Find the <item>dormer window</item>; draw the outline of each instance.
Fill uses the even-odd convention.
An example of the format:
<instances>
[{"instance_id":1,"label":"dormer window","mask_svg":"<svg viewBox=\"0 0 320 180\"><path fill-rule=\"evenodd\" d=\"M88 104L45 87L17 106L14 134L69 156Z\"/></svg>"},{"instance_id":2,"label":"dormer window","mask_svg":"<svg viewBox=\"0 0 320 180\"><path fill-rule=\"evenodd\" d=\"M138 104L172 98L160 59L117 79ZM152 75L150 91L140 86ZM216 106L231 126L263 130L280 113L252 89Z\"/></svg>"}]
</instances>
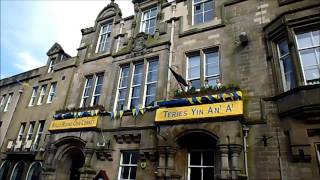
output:
<instances>
[{"instance_id":1,"label":"dormer window","mask_svg":"<svg viewBox=\"0 0 320 180\"><path fill-rule=\"evenodd\" d=\"M110 23L108 24L106 24L101 27L100 33L98 41L98 45L97 52L102 52L106 51L110 48L110 44L111 38L110 38L112 30L112 24Z\"/></svg>"},{"instance_id":2,"label":"dormer window","mask_svg":"<svg viewBox=\"0 0 320 180\"><path fill-rule=\"evenodd\" d=\"M153 34L155 33L156 25L157 10L156 6L155 8L152 8L143 12L141 20L141 23L140 32L144 32L148 34Z\"/></svg>"},{"instance_id":3,"label":"dormer window","mask_svg":"<svg viewBox=\"0 0 320 180\"><path fill-rule=\"evenodd\" d=\"M54 62L55 59L53 58L52 60L51 58L49 64L48 69L48 73L49 73L53 72Z\"/></svg>"}]
</instances>

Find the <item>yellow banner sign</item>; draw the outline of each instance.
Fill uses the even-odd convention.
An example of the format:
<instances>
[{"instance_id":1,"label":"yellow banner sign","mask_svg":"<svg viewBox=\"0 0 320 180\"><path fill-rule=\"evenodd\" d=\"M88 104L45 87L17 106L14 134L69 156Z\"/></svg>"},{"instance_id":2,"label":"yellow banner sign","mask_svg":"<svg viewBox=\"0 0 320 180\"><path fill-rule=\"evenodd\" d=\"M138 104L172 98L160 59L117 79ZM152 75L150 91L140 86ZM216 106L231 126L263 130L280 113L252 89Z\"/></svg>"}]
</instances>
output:
<instances>
[{"instance_id":1,"label":"yellow banner sign","mask_svg":"<svg viewBox=\"0 0 320 180\"><path fill-rule=\"evenodd\" d=\"M94 116L90 117L86 117L70 119L62 120L53 120L49 128L49 131L60 130L72 129L87 128L93 128L97 127L98 117L99 116Z\"/></svg>"},{"instance_id":2,"label":"yellow banner sign","mask_svg":"<svg viewBox=\"0 0 320 180\"><path fill-rule=\"evenodd\" d=\"M158 122L164 121L179 120L195 119L199 118L218 117L235 115L239 115L243 114L243 102L241 101L231 101L233 102L228 102L209 104L180 107L170 108L162 108L157 110L156 112L156 116L155 121Z\"/></svg>"}]
</instances>

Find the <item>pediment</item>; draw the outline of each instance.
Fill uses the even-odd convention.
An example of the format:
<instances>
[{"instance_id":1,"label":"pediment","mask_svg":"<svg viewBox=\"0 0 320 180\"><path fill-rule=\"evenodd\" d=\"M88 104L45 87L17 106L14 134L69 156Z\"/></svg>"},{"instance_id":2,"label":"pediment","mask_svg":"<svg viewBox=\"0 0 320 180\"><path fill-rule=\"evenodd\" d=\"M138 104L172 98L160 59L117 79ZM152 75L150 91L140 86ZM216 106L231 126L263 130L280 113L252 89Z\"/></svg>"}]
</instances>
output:
<instances>
[{"instance_id":1,"label":"pediment","mask_svg":"<svg viewBox=\"0 0 320 180\"><path fill-rule=\"evenodd\" d=\"M110 2L112 3L110 3L101 11L97 17L97 21L107 18L115 16L120 16L121 18L122 14L121 10L118 5L119 4L117 4L112 1Z\"/></svg>"},{"instance_id":2,"label":"pediment","mask_svg":"<svg viewBox=\"0 0 320 180\"><path fill-rule=\"evenodd\" d=\"M48 56L62 52L64 52L64 51L60 44L56 43L53 43L55 44L51 47L47 53Z\"/></svg>"}]
</instances>

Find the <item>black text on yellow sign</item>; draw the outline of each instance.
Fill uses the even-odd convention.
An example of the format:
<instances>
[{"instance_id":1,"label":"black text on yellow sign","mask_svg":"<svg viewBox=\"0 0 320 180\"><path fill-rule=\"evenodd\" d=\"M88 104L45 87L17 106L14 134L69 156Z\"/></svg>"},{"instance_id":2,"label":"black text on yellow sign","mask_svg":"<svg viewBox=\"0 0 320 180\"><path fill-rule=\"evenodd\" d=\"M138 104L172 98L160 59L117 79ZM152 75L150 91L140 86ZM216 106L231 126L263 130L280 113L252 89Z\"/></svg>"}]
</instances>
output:
<instances>
[{"instance_id":1,"label":"black text on yellow sign","mask_svg":"<svg viewBox=\"0 0 320 180\"><path fill-rule=\"evenodd\" d=\"M200 118L217 117L230 116L235 115L239 115L243 114L243 102L241 101L232 101L230 102L216 103L212 104L198 105L181 107L169 108L162 108L157 110L156 112L156 116L155 121L159 122L164 121L179 120L196 119Z\"/></svg>"},{"instance_id":2,"label":"black text on yellow sign","mask_svg":"<svg viewBox=\"0 0 320 180\"><path fill-rule=\"evenodd\" d=\"M60 120L56 120L52 121L52 122L49 128L50 131L59 130L73 129L86 128L92 128L97 127L98 117L99 116L95 116L91 117L85 117L72 119Z\"/></svg>"}]
</instances>

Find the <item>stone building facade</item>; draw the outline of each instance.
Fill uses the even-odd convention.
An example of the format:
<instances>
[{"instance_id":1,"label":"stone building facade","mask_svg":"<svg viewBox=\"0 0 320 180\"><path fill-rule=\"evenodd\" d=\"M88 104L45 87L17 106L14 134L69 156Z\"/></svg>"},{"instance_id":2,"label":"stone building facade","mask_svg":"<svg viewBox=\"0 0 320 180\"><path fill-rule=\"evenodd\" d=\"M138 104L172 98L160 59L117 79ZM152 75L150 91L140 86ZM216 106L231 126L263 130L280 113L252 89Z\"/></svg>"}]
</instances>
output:
<instances>
[{"instance_id":1,"label":"stone building facade","mask_svg":"<svg viewBox=\"0 0 320 180\"><path fill-rule=\"evenodd\" d=\"M320 175L320 37L320 2L312 0L133 0L135 15L123 18L117 3L113 0L99 13L93 27L82 29L82 38L76 57L69 56L57 42L48 52L48 60L46 66L0 80L1 97L0 142L1 147L0 162L0 179L81 179L194 180L231 179L318 179Z\"/></svg>"}]
</instances>

